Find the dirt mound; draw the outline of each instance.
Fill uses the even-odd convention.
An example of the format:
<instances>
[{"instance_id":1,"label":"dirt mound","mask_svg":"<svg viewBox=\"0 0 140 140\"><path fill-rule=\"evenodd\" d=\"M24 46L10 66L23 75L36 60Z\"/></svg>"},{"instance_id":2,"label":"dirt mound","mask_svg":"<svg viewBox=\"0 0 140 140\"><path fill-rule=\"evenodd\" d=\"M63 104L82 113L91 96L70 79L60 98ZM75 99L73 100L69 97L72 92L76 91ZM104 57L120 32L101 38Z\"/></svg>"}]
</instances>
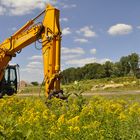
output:
<instances>
[{"instance_id":1,"label":"dirt mound","mask_svg":"<svg viewBox=\"0 0 140 140\"><path fill-rule=\"evenodd\" d=\"M23 88L28 86L28 83L22 80L21 82L20 80L20 87Z\"/></svg>"},{"instance_id":2,"label":"dirt mound","mask_svg":"<svg viewBox=\"0 0 140 140\"><path fill-rule=\"evenodd\" d=\"M92 91L100 89L102 89L105 90L103 89L114 88L123 87L125 85L123 84L117 84L113 83L115 84L110 84L100 85L96 85L90 90Z\"/></svg>"}]
</instances>

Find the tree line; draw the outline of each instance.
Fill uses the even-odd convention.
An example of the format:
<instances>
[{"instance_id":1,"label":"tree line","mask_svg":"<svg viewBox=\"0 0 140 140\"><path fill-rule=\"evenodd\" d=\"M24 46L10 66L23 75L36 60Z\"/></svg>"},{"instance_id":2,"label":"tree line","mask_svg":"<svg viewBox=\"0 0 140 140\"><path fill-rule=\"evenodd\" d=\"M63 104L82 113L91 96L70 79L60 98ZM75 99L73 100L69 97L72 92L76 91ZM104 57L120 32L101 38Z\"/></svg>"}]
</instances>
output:
<instances>
[{"instance_id":1,"label":"tree line","mask_svg":"<svg viewBox=\"0 0 140 140\"><path fill-rule=\"evenodd\" d=\"M140 78L139 61L139 55L135 53L129 54L131 55L121 57L119 61L114 63L109 61L107 61L103 64L95 63L86 64L85 66L76 68L72 67L62 71L62 73L61 73L63 77L61 81L66 84L69 83L76 81L84 80L89 79L97 79L113 77L120 77L132 75L130 76L137 76L135 77Z\"/></svg>"}]
</instances>

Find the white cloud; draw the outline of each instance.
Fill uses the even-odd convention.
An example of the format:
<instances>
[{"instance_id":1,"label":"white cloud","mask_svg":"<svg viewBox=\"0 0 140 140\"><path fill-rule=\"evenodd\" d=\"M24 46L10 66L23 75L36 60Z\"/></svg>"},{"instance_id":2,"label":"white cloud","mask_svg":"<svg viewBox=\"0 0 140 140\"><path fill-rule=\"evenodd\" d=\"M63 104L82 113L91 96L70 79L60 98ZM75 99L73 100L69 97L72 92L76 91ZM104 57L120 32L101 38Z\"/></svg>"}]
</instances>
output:
<instances>
[{"instance_id":1,"label":"white cloud","mask_svg":"<svg viewBox=\"0 0 140 140\"><path fill-rule=\"evenodd\" d=\"M41 62L31 62L25 67L30 68L34 68L32 69L36 68L34 69L39 69L43 68L43 66Z\"/></svg>"},{"instance_id":2,"label":"white cloud","mask_svg":"<svg viewBox=\"0 0 140 140\"><path fill-rule=\"evenodd\" d=\"M62 34L65 35L71 34L70 28L68 27L67 27L62 30Z\"/></svg>"},{"instance_id":3,"label":"white cloud","mask_svg":"<svg viewBox=\"0 0 140 140\"><path fill-rule=\"evenodd\" d=\"M33 61L28 64L32 65L40 65L42 63L40 62Z\"/></svg>"},{"instance_id":4,"label":"white cloud","mask_svg":"<svg viewBox=\"0 0 140 140\"><path fill-rule=\"evenodd\" d=\"M78 34L82 34L83 36L88 38L91 37L96 37L97 36L95 31L93 31L93 27L91 26L86 26L82 28L78 31L77 32Z\"/></svg>"},{"instance_id":5,"label":"white cloud","mask_svg":"<svg viewBox=\"0 0 140 140\"><path fill-rule=\"evenodd\" d=\"M89 41L86 39L82 38L78 38L73 41L77 42L82 43L87 43Z\"/></svg>"},{"instance_id":6,"label":"white cloud","mask_svg":"<svg viewBox=\"0 0 140 140\"><path fill-rule=\"evenodd\" d=\"M23 72L28 72L26 73L30 78L30 74L36 74L31 78L30 79L28 78L27 80L32 80L34 76L35 78L37 74L41 75L39 74L41 71L41 69L35 68L37 69L33 68L29 68L27 67L20 70Z\"/></svg>"},{"instance_id":7,"label":"white cloud","mask_svg":"<svg viewBox=\"0 0 140 140\"><path fill-rule=\"evenodd\" d=\"M18 28L14 27L10 29L13 31L16 31L17 29Z\"/></svg>"},{"instance_id":8,"label":"white cloud","mask_svg":"<svg viewBox=\"0 0 140 140\"><path fill-rule=\"evenodd\" d=\"M43 70L43 66L42 62L38 62L32 61L33 62L29 62L26 66L26 67L22 69L22 71L33 72L34 72L38 71Z\"/></svg>"},{"instance_id":9,"label":"white cloud","mask_svg":"<svg viewBox=\"0 0 140 140\"><path fill-rule=\"evenodd\" d=\"M13 61L11 62L10 60L9 65L17 65L17 63Z\"/></svg>"},{"instance_id":10,"label":"white cloud","mask_svg":"<svg viewBox=\"0 0 140 140\"><path fill-rule=\"evenodd\" d=\"M25 66L22 68L21 68L20 72L21 70L21 79L27 81L31 82L32 81L37 81L42 82L43 76L43 66L42 62L32 61L30 62Z\"/></svg>"},{"instance_id":11,"label":"white cloud","mask_svg":"<svg viewBox=\"0 0 140 140\"><path fill-rule=\"evenodd\" d=\"M81 54L64 54L66 55L62 55L62 60L68 60L77 58L81 56Z\"/></svg>"},{"instance_id":12,"label":"white cloud","mask_svg":"<svg viewBox=\"0 0 140 140\"><path fill-rule=\"evenodd\" d=\"M71 8L76 8L78 6L75 4L68 4L70 5L66 4L65 5L64 3L62 8L66 9Z\"/></svg>"},{"instance_id":13,"label":"white cloud","mask_svg":"<svg viewBox=\"0 0 140 140\"><path fill-rule=\"evenodd\" d=\"M90 58L76 59L71 59L73 60L66 61L66 64L70 65L83 66L86 64L92 63L96 62L96 58L92 57Z\"/></svg>"},{"instance_id":14,"label":"white cloud","mask_svg":"<svg viewBox=\"0 0 140 140\"><path fill-rule=\"evenodd\" d=\"M92 54L96 54L97 50L94 48L90 50L91 55Z\"/></svg>"},{"instance_id":15,"label":"white cloud","mask_svg":"<svg viewBox=\"0 0 140 140\"><path fill-rule=\"evenodd\" d=\"M83 48L78 47L74 48L70 48L62 47L62 60L69 60L73 59L78 58L84 54L85 54L85 50L84 52Z\"/></svg>"},{"instance_id":16,"label":"white cloud","mask_svg":"<svg viewBox=\"0 0 140 140\"><path fill-rule=\"evenodd\" d=\"M31 57L28 58L31 60L35 60L42 61L42 59L43 59L41 55L35 55Z\"/></svg>"},{"instance_id":17,"label":"white cloud","mask_svg":"<svg viewBox=\"0 0 140 140\"><path fill-rule=\"evenodd\" d=\"M0 3L2 8L0 8L0 9L4 8L7 9L3 11L3 14L14 15L23 15L31 13L33 10L37 9L41 9L45 8L47 2L48 3L56 3L55 1L51 0L44 0L46 1L42 0L1 0ZM1 9L0 12L1 14Z\"/></svg>"},{"instance_id":18,"label":"white cloud","mask_svg":"<svg viewBox=\"0 0 140 140\"><path fill-rule=\"evenodd\" d=\"M66 65L70 65L79 66L84 66L85 64L96 63L94 62L102 64L106 62L107 61L112 61L109 59L105 58L101 59L97 59L94 57L89 57L89 58L75 59L69 60L65 62Z\"/></svg>"},{"instance_id":19,"label":"white cloud","mask_svg":"<svg viewBox=\"0 0 140 140\"><path fill-rule=\"evenodd\" d=\"M0 15L5 15L3 14L7 11L6 10L4 7L0 6Z\"/></svg>"},{"instance_id":20,"label":"white cloud","mask_svg":"<svg viewBox=\"0 0 140 140\"><path fill-rule=\"evenodd\" d=\"M103 58L103 59L97 61L98 63L103 64L107 61L113 62L112 61L112 60L107 58Z\"/></svg>"},{"instance_id":21,"label":"white cloud","mask_svg":"<svg viewBox=\"0 0 140 140\"><path fill-rule=\"evenodd\" d=\"M84 54L86 52L81 48L80 47L74 48L70 48L62 47L61 51L62 49L62 55L65 54Z\"/></svg>"},{"instance_id":22,"label":"white cloud","mask_svg":"<svg viewBox=\"0 0 140 140\"><path fill-rule=\"evenodd\" d=\"M140 29L140 26L137 26L138 29Z\"/></svg>"},{"instance_id":23,"label":"white cloud","mask_svg":"<svg viewBox=\"0 0 140 140\"><path fill-rule=\"evenodd\" d=\"M60 22L68 22L68 18L60 18Z\"/></svg>"},{"instance_id":24,"label":"white cloud","mask_svg":"<svg viewBox=\"0 0 140 140\"><path fill-rule=\"evenodd\" d=\"M27 68L22 68L20 71L21 75L20 73L21 77L21 80L28 81L28 82L37 81L41 83L43 80L43 76L44 78L43 73L43 69L30 68L26 67Z\"/></svg>"},{"instance_id":25,"label":"white cloud","mask_svg":"<svg viewBox=\"0 0 140 140\"><path fill-rule=\"evenodd\" d=\"M118 35L124 35L128 34L132 32L133 28L131 25L123 24L118 24L111 26L108 31L108 33L111 35L115 35L113 36Z\"/></svg>"}]
</instances>

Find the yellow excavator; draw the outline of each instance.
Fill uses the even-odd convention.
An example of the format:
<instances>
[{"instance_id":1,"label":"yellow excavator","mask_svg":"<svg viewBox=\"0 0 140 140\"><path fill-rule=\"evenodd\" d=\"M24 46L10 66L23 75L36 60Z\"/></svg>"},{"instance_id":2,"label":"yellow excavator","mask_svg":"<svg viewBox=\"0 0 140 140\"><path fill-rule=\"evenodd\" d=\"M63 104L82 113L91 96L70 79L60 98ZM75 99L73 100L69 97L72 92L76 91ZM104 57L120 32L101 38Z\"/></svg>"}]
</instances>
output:
<instances>
[{"instance_id":1,"label":"yellow excavator","mask_svg":"<svg viewBox=\"0 0 140 140\"><path fill-rule=\"evenodd\" d=\"M59 18L60 11L49 4L46 7L46 9L33 19L29 21L15 33L0 44L0 97L1 97L5 94L11 95L17 92L18 82L17 74L18 72L18 66L16 65L9 65L10 60L18 54L22 49L31 44L37 41L41 43L42 45L42 51L44 70L44 76L45 86L46 96L47 98L51 98L53 96L63 98L62 93L63 95L63 92L60 88L60 67L61 35L61 31L60 27ZM35 22L40 16L44 16L43 20L40 22L36 24Z\"/></svg>"}]
</instances>

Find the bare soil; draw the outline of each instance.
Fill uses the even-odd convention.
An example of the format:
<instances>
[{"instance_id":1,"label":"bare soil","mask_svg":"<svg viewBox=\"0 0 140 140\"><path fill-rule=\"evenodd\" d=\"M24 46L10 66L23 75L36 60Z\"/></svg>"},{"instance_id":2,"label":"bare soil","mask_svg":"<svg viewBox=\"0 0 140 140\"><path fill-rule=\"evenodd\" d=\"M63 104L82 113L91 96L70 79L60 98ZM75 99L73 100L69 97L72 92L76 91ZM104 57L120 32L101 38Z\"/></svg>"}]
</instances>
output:
<instances>
[{"instance_id":1,"label":"bare soil","mask_svg":"<svg viewBox=\"0 0 140 140\"><path fill-rule=\"evenodd\" d=\"M86 96L101 95L103 96L112 95L129 95L140 94L140 90L130 90L128 91L100 91L92 93L93 92L85 92L81 95ZM38 97L43 96L46 94L33 93L35 94L31 93L23 93L25 94L18 93L17 96L20 96L27 97L33 96Z\"/></svg>"}]
</instances>

